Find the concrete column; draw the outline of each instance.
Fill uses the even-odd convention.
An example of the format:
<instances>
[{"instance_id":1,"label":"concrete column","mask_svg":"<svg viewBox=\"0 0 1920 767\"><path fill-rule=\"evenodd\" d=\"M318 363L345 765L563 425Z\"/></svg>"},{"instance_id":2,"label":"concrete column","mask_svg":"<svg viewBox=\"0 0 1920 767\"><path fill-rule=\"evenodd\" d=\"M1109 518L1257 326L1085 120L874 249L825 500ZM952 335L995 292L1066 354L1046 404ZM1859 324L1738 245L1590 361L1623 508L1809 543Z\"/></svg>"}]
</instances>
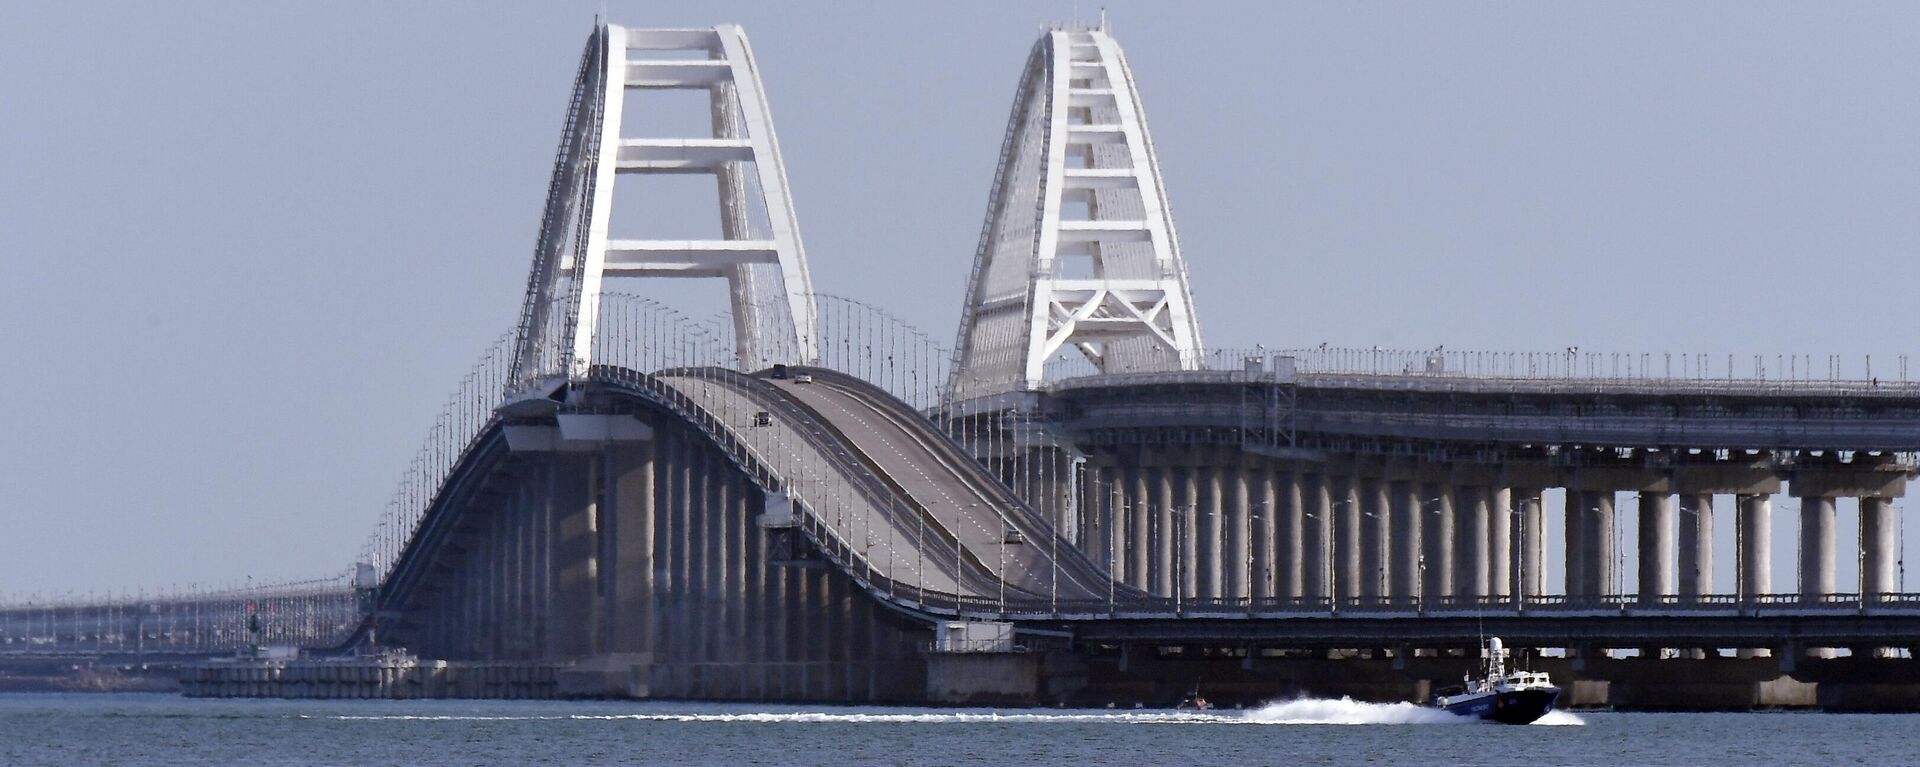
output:
<instances>
[{"instance_id":1,"label":"concrete column","mask_svg":"<svg viewBox=\"0 0 1920 767\"><path fill-rule=\"evenodd\" d=\"M594 525L594 506L590 491L594 463L582 456L560 454L553 457L553 494L549 504L554 510L554 597L557 607L553 646L559 657L575 657L593 653L593 640L600 635L595 584L597 576L597 531Z\"/></svg>"},{"instance_id":2,"label":"concrete column","mask_svg":"<svg viewBox=\"0 0 1920 767\"><path fill-rule=\"evenodd\" d=\"M1149 494L1148 473L1137 464L1127 469L1129 487L1126 513L1131 521L1128 527L1128 555L1131 561L1128 584L1149 592L1153 586L1152 576L1153 570L1152 558L1154 526L1151 521L1152 507Z\"/></svg>"},{"instance_id":3,"label":"concrete column","mask_svg":"<svg viewBox=\"0 0 1920 767\"><path fill-rule=\"evenodd\" d=\"M1897 525L1891 500L1886 498L1862 497L1860 501L1861 543L1863 550L1860 589L1864 599L1871 601L1883 600L1885 595L1897 590Z\"/></svg>"},{"instance_id":4,"label":"concrete column","mask_svg":"<svg viewBox=\"0 0 1920 767\"><path fill-rule=\"evenodd\" d=\"M1588 528L1588 511L1592 503L1590 493L1569 488L1565 492L1563 531L1564 537L1564 566L1565 594L1570 597L1586 597L1592 594L1586 584L1588 568L1587 561L1587 550L1584 543L1585 534Z\"/></svg>"},{"instance_id":5,"label":"concrete column","mask_svg":"<svg viewBox=\"0 0 1920 767\"><path fill-rule=\"evenodd\" d=\"M1377 478L1369 478L1360 481L1360 587L1357 592L1369 602L1375 602L1386 595L1386 588L1388 560L1385 555L1385 541L1390 519L1388 482Z\"/></svg>"},{"instance_id":6,"label":"concrete column","mask_svg":"<svg viewBox=\"0 0 1920 767\"><path fill-rule=\"evenodd\" d=\"M1251 582L1255 576L1252 567L1250 545L1249 490L1247 472L1237 465L1227 469L1227 558L1225 564L1227 590L1224 595L1236 599L1248 599L1252 593Z\"/></svg>"},{"instance_id":7,"label":"concrete column","mask_svg":"<svg viewBox=\"0 0 1920 767\"><path fill-rule=\"evenodd\" d=\"M1358 479L1350 477L1340 477L1334 485L1335 494L1331 509L1335 523L1334 534L1335 573L1332 588L1343 604L1347 604L1359 594L1362 576L1360 548L1360 532L1362 516L1358 495ZM1366 575L1371 580L1372 573Z\"/></svg>"},{"instance_id":8,"label":"concrete column","mask_svg":"<svg viewBox=\"0 0 1920 767\"><path fill-rule=\"evenodd\" d=\"M1091 556L1114 569L1114 582L1126 582L1131 572L1127 567L1127 520L1125 483L1127 479L1110 458L1101 460L1091 498L1098 498L1098 512L1100 516L1100 541L1103 547Z\"/></svg>"},{"instance_id":9,"label":"concrete column","mask_svg":"<svg viewBox=\"0 0 1920 767\"><path fill-rule=\"evenodd\" d=\"M1180 526L1179 555L1176 566L1181 578L1181 594L1186 600L1200 596L1202 562L1199 547L1202 528L1200 524L1201 506L1199 489L1198 468L1191 463L1183 469L1179 496L1176 502L1176 521Z\"/></svg>"},{"instance_id":10,"label":"concrete column","mask_svg":"<svg viewBox=\"0 0 1920 767\"><path fill-rule=\"evenodd\" d=\"M1437 483L1424 483L1422 487L1422 521L1425 563L1421 576L1421 597L1429 607L1436 606L1443 597L1451 596L1454 592L1454 544L1455 540L1453 500L1449 486Z\"/></svg>"},{"instance_id":11,"label":"concrete column","mask_svg":"<svg viewBox=\"0 0 1920 767\"><path fill-rule=\"evenodd\" d=\"M1616 523L1614 490L1593 492L1589 497L1591 501L1587 518L1588 527L1582 538L1588 550L1586 585L1597 595L1612 594L1619 590L1615 583L1615 545Z\"/></svg>"},{"instance_id":12,"label":"concrete column","mask_svg":"<svg viewBox=\"0 0 1920 767\"><path fill-rule=\"evenodd\" d=\"M1199 565L1199 584L1196 593L1203 598L1216 599L1224 595L1225 549L1225 509L1223 486L1223 470L1217 466L1207 466L1196 471L1199 482L1199 538L1197 542L1195 562Z\"/></svg>"},{"instance_id":13,"label":"concrete column","mask_svg":"<svg viewBox=\"0 0 1920 767\"><path fill-rule=\"evenodd\" d=\"M1678 540L1677 594L1689 600L1711 593L1713 589L1712 580L1713 563L1712 552L1712 494L1688 493L1680 496L1680 506Z\"/></svg>"},{"instance_id":14,"label":"concrete column","mask_svg":"<svg viewBox=\"0 0 1920 767\"><path fill-rule=\"evenodd\" d=\"M1121 511L1121 476L1109 458L1098 457L1085 464L1081 485L1079 514L1085 521L1083 527L1097 529L1094 546L1086 552L1091 559L1110 570L1110 577L1117 583L1127 583L1127 560L1124 543L1127 518Z\"/></svg>"},{"instance_id":15,"label":"concrete column","mask_svg":"<svg viewBox=\"0 0 1920 767\"><path fill-rule=\"evenodd\" d=\"M1639 494L1638 545L1638 600L1645 605L1659 604L1663 597L1675 594L1675 561L1673 505L1671 496L1665 492L1643 491Z\"/></svg>"},{"instance_id":16,"label":"concrete column","mask_svg":"<svg viewBox=\"0 0 1920 767\"><path fill-rule=\"evenodd\" d=\"M1771 593L1771 509L1770 496L1762 494L1740 495L1737 499L1739 511L1736 530L1738 543L1737 550L1740 558L1737 569L1738 591L1744 600L1753 600L1756 596ZM1773 651L1766 648L1738 648L1737 655L1742 658L1770 657Z\"/></svg>"},{"instance_id":17,"label":"concrete column","mask_svg":"<svg viewBox=\"0 0 1920 767\"><path fill-rule=\"evenodd\" d=\"M1319 475L1309 475L1301 478L1303 546L1301 551L1302 595L1310 599L1329 597L1328 577L1331 573L1330 550L1331 541L1330 508L1331 504L1327 477Z\"/></svg>"},{"instance_id":18,"label":"concrete column","mask_svg":"<svg viewBox=\"0 0 1920 767\"><path fill-rule=\"evenodd\" d=\"M1835 501L1832 497L1817 496L1800 498L1801 516L1800 540L1799 587L1801 601L1812 603L1837 591L1835 552Z\"/></svg>"},{"instance_id":19,"label":"concrete column","mask_svg":"<svg viewBox=\"0 0 1920 767\"><path fill-rule=\"evenodd\" d=\"M1739 515L1737 522L1739 564L1737 579L1738 593L1746 599L1771 592L1770 568L1771 538L1771 507L1769 495L1738 495Z\"/></svg>"},{"instance_id":20,"label":"concrete column","mask_svg":"<svg viewBox=\"0 0 1920 767\"><path fill-rule=\"evenodd\" d=\"M1488 595L1489 568L1488 557L1488 494L1486 488L1474 486L1454 487L1454 495L1459 516L1457 533L1458 541L1454 595L1464 600L1482 600Z\"/></svg>"},{"instance_id":21,"label":"concrete column","mask_svg":"<svg viewBox=\"0 0 1920 767\"><path fill-rule=\"evenodd\" d=\"M1302 475L1296 470L1291 470L1280 477L1276 500L1275 521L1277 525L1275 563L1276 596L1291 599L1299 599L1306 595L1303 562L1305 555L1304 499L1306 495Z\"/></svg>"},{"instance_id":22,"label":"concrete column","mask_svg":"<svg viewBox=\"0 0 1920 767\"><path fill-rule=\"evenodd\" d=\"M1154 577L1156 595L1171 597L1175 592L1174 554L1175 534L1175 525L1179 524L1179 515L1175 514L1174 479L1172 469L1163 467L1154 470L1155 497L1151 505L1153 515L1156 565Z\"/></svg>"},{"instance_id":23,"label":"concrete column","mask_svg":"<svg viewBox=\"0 0 1920 767\"><path fill-rule=\"evenodd\" d=\"M1250 500L1252 551L1252 584L1250 595L1255 601L1272 599L1276 592L1275 551L1279 526L1277 522L1278 510L1278 492L1275 474L1271 466L1261 465L1255 472L1256 485L1252 488L1253 496Z\"/></svg>"},{"instance_id":24,"label":"concrete column","mask_svg":"<svg viewBox=\"0 0 1920 767\"><path fill-rule=\"evenodd\" d=\"M1387 483L1391 533L1390 539L1391 559L1390 571L1391 579L1389 594L1395 600L1411 599L1418 595L1421 548L1421 505L1417 485L1411 481L1398 480Z\"/></svg>"},{"instance_id":25,"label":"concrete column","mask_svg":"<svg viewBox=\"0 0 1920 767\"><path fill-rule=\"evenodd\" d=\"M1514 561L1513 540L1516 518L1512 511L1510 490L1503 487L1491 487L1487 495L1488 515L1488 593L1490 597L1505 600L1514 593Z\"/></svg>"},{"instance_id":26,"label":"concrete column","mask_svg":"<svg viewBox=\"0 0 1920 767\"><path fill-rule=\"evenodd\" d=\"M1513 501L1517 506L1515 518L1519 528L1517 537L1520 543L1519 564L1519 587L1521 595L1525 597L1544 595L1544 507L1541 489L1513 490Z\"/></svg>"},{"instance_id":27,"label":"concrete column","mask_svg":"<svg viewBox=\"0 0 1920 767\"><path fill-rule=\"evenodd\" d=\"M647 650L652 628L651 596L653 591L654 501L654 452L652 442L616 449L615 471L612 476L610 515L613 519L612 531L615 547L613 558L614 606L611 622L614 632L608 647L610 652L633 653Z\"/></svg>"}]
</instances>

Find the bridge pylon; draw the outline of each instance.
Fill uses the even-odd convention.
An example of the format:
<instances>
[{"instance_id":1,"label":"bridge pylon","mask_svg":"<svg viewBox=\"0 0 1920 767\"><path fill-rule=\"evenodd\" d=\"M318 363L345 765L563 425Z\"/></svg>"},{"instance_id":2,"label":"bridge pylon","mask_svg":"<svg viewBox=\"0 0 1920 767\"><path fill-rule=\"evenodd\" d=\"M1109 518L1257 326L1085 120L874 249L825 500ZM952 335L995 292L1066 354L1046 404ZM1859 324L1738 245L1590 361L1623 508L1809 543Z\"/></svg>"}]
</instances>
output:
<instances>
[{"instance_id":1,"label":"bridge pylon","mask_svg":"<svg viewBox=\"0 0 1920 767\"><path fill-rule=\"evenodd\" d=\"M779 362L809 363L816 358L816 309L794 207L764 91L745 33L736 25L689 29L632 29L607 23L594 30L582 59L553 173L521 319L510 386L562 375L579 379L593 363L596 323L607 280L618 278L725 278L729 283L735 345L740 365L749 369ZM710 174L717 177L721 239L612 239L616 178L628 174ZM712 130L708 135L665 138L637 137L623 133L622 117L629 90L706 90L710 96Z\"/></svg>"},{"instance_id":2,"label":"bridge pylon","mask_svg":"<svg viewBox=\"0 0 1920 767\"><path fill-rule=\"evenodd\" d=\"M1203 344L1169 205L1138 91L1122 50L1102 26L1094 28L1055 28L1036 41L1024 71L1005 137L963 312L952 382L956 398L1040 387L1049 361L1071 346L1101 373L1188 370L1202 365Z\"/></svg>"}]
</instances>

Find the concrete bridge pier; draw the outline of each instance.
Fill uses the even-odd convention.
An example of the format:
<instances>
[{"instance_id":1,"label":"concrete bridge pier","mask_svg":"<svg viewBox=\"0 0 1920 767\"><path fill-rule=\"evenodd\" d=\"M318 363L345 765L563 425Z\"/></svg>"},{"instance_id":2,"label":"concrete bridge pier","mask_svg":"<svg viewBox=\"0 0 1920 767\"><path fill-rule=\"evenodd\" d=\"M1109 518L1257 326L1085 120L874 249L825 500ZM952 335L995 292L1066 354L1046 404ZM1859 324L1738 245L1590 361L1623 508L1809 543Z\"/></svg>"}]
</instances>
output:
<instances>
[{"instance_id":1,"label":"concrete bridge pier","mask_svg":"<svg viewBox=\"0 0 1920 767\"><path fill-rule=\"evenodd\" d=\"M1227 508L1226 556L1224 581L1225 587L1224 597L1247 599L1252 595L1255 572L1250 543L1252 531L1250 515L1250 494L1248 470L1244 465L1236 463L1226 470L1225 504Z\"/></svg>"},{"instance_id":2,"label":"concrete bridge pier","mask_svg":"<svg viewBox=\"0 0 1920 767\"><path fill-rule=\"evenodd\" d=\"M1301 479L1302 520L1301 579L1303 596L1312 599L1332 597L1327 582L1332 570L1330 543L1331 527L1330 523L1330 501L1327 476L1309 474Z\"/></svg>"},{"instance_id":3,"label":"concrete bridge pier","mask_svg":"<svg viewBox=\"0 0 1920 767\"><path fill-rule=\"evenodd\" d=\"M1385 549L1394 516L1390 513L1389 483L1382 478L1370 477L1361 481L1360 498L1360 560L1361 580L1359 594L1370 603L1388 595L1389 562Z\"/></svg>"},{"instance_id":4,"label":"concrete bridge pier","mask_svg":"<svg viewBox=\"0 0 1920 767\"><path fill-rule=\"evenodd\" d=\"M1663 598L1675 594L1675 580L1674 511L1672 496L1666 492L1643 490L1638 497L1639 584L1637 589L1641 605L1659 605Z\"/></svg>"},{"instance_id":5,"label":"concrete bridge pier","mask_svg":"<svg viewBox=\"0 0 1920 767\"><path fill-rule=\"evenodd\" d=\"M1515 508L1515 519L1520 528L1516 535L1520 546L1517 562L1519 568L1518 586L1523 597L1535 597L1545 593L1544 576L1544 506L1542 492L1537 487L1511 490L1511 498Z\"/></svg>"},{"instance_id":6,"label":"concrete bridge pier","mask_svg":"<svg viewBox=\"0 0 1920 767\"><path fill-rule=\"evenodd\" d=\"M1183 598L1191 599L1202 595L1200 589L1202 582L1200 572L1205 563L1201 562L1199 540L1201 533L1200 517L1203 512L1201 508L1199 473L1198 467L1190 463L1180 470L1181 477L1174 508L1178 511L1175 520L1179 527L1179 549L1175 566L1179 573L1179 592Z\"/></svg>"},{"instance_id":7,"label":"concrete bridge pier","mask_svg":"<svg viewBox=\"0 0 1920 767\"><path fill-rule=\"evenodd\" d=\"M1198 565L1196 594L1204 598L1217 599L1226 594L1224 589L1226 510L1223 487L1223 469L1216 466L1201 466L1195 468L1198 509L1198 540L1193 548L1194 558L1190 561Z\"/></svg>"},{"instance_id":8,"label":"concrete bridge pier","mask_svg":"<svg viewBox=\"0 0 1920 767\"><path fill-rule=\"evenodd\" d=\"M1127 584L1148 592L1155 588L1153 577L1155 563L1152 558L1155 544L1154 534L1156 530L1153 520L1153 509L1149 492L1149 471L1135 464L1126 468L1126 479L1128 486L1128 499L1124 508L1131 521L1128 530L1128 553L1130 560Z\"/></svg>"},{"instance_id":9,"label":"concrete bridge pier","mask_svg":"<svg viewBox=\"0 0 1920 767\"><path fill-rule=\"evenodd\" d=\"M1892 593L1897 587L1897 524L1891 499L1879 497L1864 497L1860 499L1861 543L1863 550L1860 589L1864 599L1871 601L1883 600L1885 594Z\"/></svg>"},{"instance_id":10,"label":"concrete bridge pier","mask_svg":"<svg viewBox=\"0 0 1920 767\"><path fill-rule=\"evenodd\" d=\"M1274 517L1278 528L1274 566L1277 596L1298 599L1306 595L1303 562L1305 558L1305 531L1303 510L1306 494L1303 476L1295 465L1279 478Z\"/></svg>"},{"instance_id":11,"label":"concrete bridge pier","mask_svg":"<svg viewBox=\"0 0 1920 767\"><path fill-rule=\"evenodd\" d=\"M1487 495L1488 513L1488 544L1487 558L1489 566L1488 596L1498 599L1507 599L1515 592L1513 536L1516 526L1517 518L1512 508L1512 495L1508 487L1490 487Z\"/></svg>"},{"instance_id":12,"label":"concrete bridge pier","mask_svg":"<svg viewBox=\"0 0 1920 767\"><path fill-rule=\"evenodd\" d=\"M1334 575L1331 585L1333 594L1343 605L1348 604L1361 593L1362 565L1360 536L1363 519L1359 496L1359 480L1350 473L1335 482L1333 504L1331 509L1334 525L1332 538Z\"/></svg>"},{"instance_id":13,"label":"concrete bridge pier","mask_svg":"<svg viewBox=\"0 0 1920 767\"><path fill-rule=\"evenodd\" d=\"M1586 528L1582 535L1582 541L1587 550L1584 559L1587 570L1582 580L1592 596L1603 596L1619 591L1615 585L1616 563L1615 533L1616 529L1615 506L1615 491L1609 490L1587 493L1588 506L1585 518Z\"/></svg>"},{"instance_id":14,"label":"concrete bridge pier","mask_svg":"<svg viewBox=\"0 0 1920 767\"><path fill-rule=\"evenodd\" d=\"M1454 545L1455 539L1453 498L1448 486L1439 482L1428 482L1421 485L1423 531L1421 536L1424 547L1424 564L1421 568L1420 588L1422 600L1430 604L1437 604L1442 598L1454 594Z\"/></svg>"},{"instance_id":15,"label":"concrete bridge pier","mask_svg":"<svg viewBox=\"0 0 1920 767\"><path fill-rule=\"evenodd\" d=\"M1488 491L1484 486L1467 485L1454 488L1458 513L1456 533L1458 537L1454 595L1463 600L1481 600L1488 595L1489 568L1488 555L1489 524Z\"/></svg>"},{"instance_id":16,"label":"concrete bridge pier","mask_svg":"<svg viewBox=\"0 0 1920 767\"><path fill-rule=\"evenodd\" d=\"M1588 553L1584 541L1587 528L1588 509L1591 504L1590 493L1567 487L1564 496L1564 518L1563 522L1564 550L1563 576L1565 581L1563 591L1568 597L1583 597L1591 595L1586 583Z\"/></svg>"},{"instance_id":17,"label":"concrete bridge pier","mask_svg":"<svg viewBox=\"0 0 1920 767\"><path fill-rule=\"evenodd\" d=\"M1836 503L1834 498L1824 496L1800 497L1801 520L1799 553L1800 595L1802 602L1817 603L1824 597L1837 591L1835 552Z\"/></svg>"},{"instance_id":18,"label":"concrete bridge pier","mask_svg":"<svg viewBox=\"0 0 1920 767\"><path fill-rule=\"evenodd\" d=\"M1123 482L1120 471L1108 455L1084 464L1081 496L1085 499L1078 514L1084 519L1082 529L1091 529L1093 542L1088 551L1091 558L1098 564L1109 569L1111 578L1118 583L1128 583L1128 563L1125 544L1128 519L1124 512Z\"/></svg>"},{"instance_id":19,"label":"concrete bridge pier","mask_svg":"<svg viewBox=\"0 0 1920 767\"><path fill-rule=\"evenodd\" d=\"M1275 557L1280 527L1277 519L1281 510L1279 506L1279 485L1274 467L1264 464L1256 468L1248 487L1250 493L1249 504L1251 547L1251 596L1256 600L1272 599L1277 593Z\"/></svg>"},{"instance_id":20,"label":"concrete bridge pier","mask_svg":"<svg viewBox=\"0 0 1920 767\"><path fill-rule=\"evenodd\" d=\"M1175 525L1180 522L1175 510L1173 470L1169 467L1162 466L1154 468L1151 482L1153 497L1149 505L1153 511L1152 524L1154 528L1154 593L1163 596L1172 596L1175 592Z\"/></svg>"},{"instance_id":21,"label":"concrete bridge pier","mask_svg":"<svg viewBox=\"0 0 1920 767\"><path fill-rule=\"evenodd\" d=\"M1737 497L1739 513L1736 523L1738 563L1737 570L1737 593L1743 602L1751 602L1759 595L1771 593L1771 504L1769 494L1744 494ZM1739 648L1739 658L1771 657L1771 650L1764 648Z\"/></svg>"},{"instance_id":22,"label":"concrete bridge pier","mask_svg":"<svg viewBox=\"0 0 1920 767\"><path fill-rule=\"evenodd\" d=\"M1682 493L1679 497L1677 572L1676 593L1683 598L1697 598L1713 592L1712 512L1713 495L1709 493Z\"/></svg>"},{"instance_id":23,"label":"concrete bridge pier","mask_svg":"<svg viewBox=\"0 0 1920 767\"><path fill-rule=\"evenodd\" d=\"M1390 538L1391 555L1389 596L1395 600L1409 599L1419 595L1419 585L1422 546L1421 531L1422 505L1416 482L1397 479L1388 483L1388 498L1392 534Z\"/></svg>"}]
</instances>

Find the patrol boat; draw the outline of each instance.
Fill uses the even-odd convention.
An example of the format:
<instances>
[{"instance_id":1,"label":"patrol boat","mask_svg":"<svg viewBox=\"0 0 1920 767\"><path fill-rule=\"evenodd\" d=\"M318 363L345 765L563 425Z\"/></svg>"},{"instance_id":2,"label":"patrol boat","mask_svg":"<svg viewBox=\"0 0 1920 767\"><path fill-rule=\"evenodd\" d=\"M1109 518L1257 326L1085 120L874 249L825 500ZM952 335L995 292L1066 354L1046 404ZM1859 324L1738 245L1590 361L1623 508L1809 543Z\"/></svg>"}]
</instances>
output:
<instances>
[{"instance_id":1,"label":"patrol boat","mask_svg":"<svg viewBox=\"0 0 1920 767\"><path fill-rule=\"evenodd\" d=\"M1435 694L1432 705L1458 715L1474 717L1509 724L1526 724L1536 721L1551 711L1561 691L1552 683L1545 672L1507 670L1508 652L1499 638L1493 637L1486 641L1480 677L1467 676L1460 687L1443 689Z\"/></svg>"}]
</instances>

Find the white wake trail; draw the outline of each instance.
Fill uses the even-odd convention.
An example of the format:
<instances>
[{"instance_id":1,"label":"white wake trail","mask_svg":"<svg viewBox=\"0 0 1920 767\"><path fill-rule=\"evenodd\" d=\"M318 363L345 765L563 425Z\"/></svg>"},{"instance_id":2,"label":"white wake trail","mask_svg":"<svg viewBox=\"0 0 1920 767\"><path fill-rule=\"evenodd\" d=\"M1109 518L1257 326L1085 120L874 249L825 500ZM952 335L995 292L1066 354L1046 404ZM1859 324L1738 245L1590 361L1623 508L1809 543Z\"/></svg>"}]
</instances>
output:
<instances>
[{"instance_id":1,"label":"white wake trail","mask_svg":"<svg viewBox=\"0 0 1920 767\"><path fill-rule=\"evenodd\" d=\"M1408 702L1388 703L1375 703L1356 701L1347 696L1336 699L1322 698L1305 698L1272 703L1244 714L1245 721L1263 724L1324 724L1347 725L1389 724L1454 724L1469 723L1474 720L1436 709L1419 706Z\"/></svg>"}]
</instances>

